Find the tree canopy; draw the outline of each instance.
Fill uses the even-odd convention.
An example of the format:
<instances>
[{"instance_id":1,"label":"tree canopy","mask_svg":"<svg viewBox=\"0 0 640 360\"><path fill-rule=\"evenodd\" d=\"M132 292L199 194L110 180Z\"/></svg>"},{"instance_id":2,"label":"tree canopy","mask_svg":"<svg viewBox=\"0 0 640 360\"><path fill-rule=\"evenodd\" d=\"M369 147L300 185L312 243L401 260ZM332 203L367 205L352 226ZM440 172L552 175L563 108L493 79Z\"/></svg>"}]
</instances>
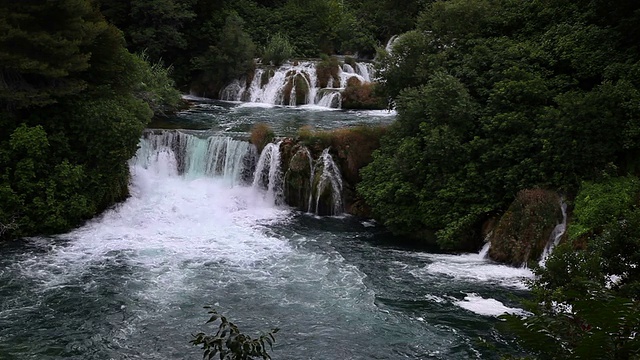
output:
<instances>
[{"instance_id":1,"label":"tree canopy","mask_svg":"<svg viewBox=\"0 0 640 360\"><path fill-rule=\"evenodd\" d=\"M582 180L596 179L605 172L616 174L634 170L632 159L638 151L639 112L638 71L640 51L628 42L629 30L626 24L639 20L639 6L626 0L613 7L601 1L576 1L452 0L432 3L420 14L416 29L402 35L394 44L391 53L381 53L379 68L385 93L396 101L399 117L383 147L375 154L373 163L363 170L363 180L359 189L378 217L398 233L415 234L421 229L435 229L440 246L454 250L479 243L478 226L490 216L505 209L520 189L546 187L574 194Z\"/></svg>"},{"instance_id":2,"label":"tree canopy","mask_svg":"<svg viewBox=\"0 0 640 360\"><path fill-rule=\"evenodd\" d=\"M179 94L172 89L167 73L154 68L141 56L130 53L126 48L122 33L104 20L97 7L90 0L62 0L53 2L44 0L23 2L4 1L0 2L0 106L0 222L2 229L0 236L12 237L65 231L126 197L128 182L128 160L135 153L141 132L152 116L151 105L155 109L166 101L176 104Z\"/></svg>"}]
</instances>

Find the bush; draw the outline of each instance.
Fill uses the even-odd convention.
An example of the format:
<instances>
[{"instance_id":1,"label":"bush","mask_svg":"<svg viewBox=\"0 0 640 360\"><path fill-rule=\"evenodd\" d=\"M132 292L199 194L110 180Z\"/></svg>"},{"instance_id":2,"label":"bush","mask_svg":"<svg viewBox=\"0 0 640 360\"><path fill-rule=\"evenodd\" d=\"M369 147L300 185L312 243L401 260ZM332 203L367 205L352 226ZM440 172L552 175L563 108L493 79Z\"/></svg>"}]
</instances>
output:
<instances>
[{"instance_id":1,"label":"bush","mask_svg":"<svg viewBox=\"0 0 640 360\"><path fill-rule=\"evenodd\" d=\"M375 90L376 85L373 83L368 83L362 84L358 82L352 82L351 79L358 79L356 77L349 79L346 89L342 93L342 109L376 109L381 110L387 108L385 99L376 95Z\"/></svg>"},{"instance_id":2,"label":"bush","mask_svg":"<svg viewBox=\"0 0 640 360\"><path fill-rule=\"evenodd\" d=\"M260 154L264 147L274 139L275 135L274 131L267 124L261 123L257 123L252 127L250 137L250 141L257 149Z\"/></svg>"},{"instance_id":3,"label":"bush","mask_svg":"<svg viewBox=\"0 0 640 360\"><path fill-rule=\"evenodd\" d=\"M317 156L324 148L331 147L335 157L336 161L340 163L340 168L345 178L349 183L354 184L360 181L360 177L359 170L372 161L372 154L380 145L380 140L387 130L384 126L372 126L360 125L360 126L336 129L328 131L314 131L310 126L305 126L298 131L298 140L303 144L308 147L313 154Z\"/></svg>"},{"instance_id":4,"label":"bush","mask_svg":"<svg viewBox=\"0 0 640 360\"><path fill-rule=\"evenodd\" d=\"M629 176L623 177L611 178L601 182L596 183L592 182L583 182L581 189L576 198L575 203L575 208L573 214L573 220L569 227L568 231L569 237L573 240L588 234L600 232L605 225L620 218L629 208L637 203L640 190L640 181L635 177Z\"/></svg>"},{"instance_id":5,"label":"bush","mask_svg":"<svg viewBox=\"0 0 640 360\"><path fill-rule=\"evenodd\" d=\"M323 53L320 63L319 61L316 66L316 71L317 79L319 87L323 88L328 87L329 81L333 79L334 88L336 83L339 84L340 80L339 75L338 77L340 67L339 60L335 57L330 57Z\"/></svg>"},{"instance_id":6,"label":"bush","mask_svg":"<svg viewBox=\"0 0 640 360\"><path fill-rule=\"evenodd\" d=\"M278 33L271 38L264 51L263 58L263 62L270 63L275 66L279 66L285 61L289 59L294 55L295 51L294 47L290 43L288 38L280 33Z\"/></svg>"},{"instance_id":7,"label":"bush","mask_svg":"<svg viewBox=\"0 0 640 360\"><path fill-rule=\"evenodd\" d=\"M181 94L175 87L175 84L171 77L172 66L166 67L160 61L152 63L146 53L136 55L138 66L132 71L136 71L142 80L135 91L135 95L147 103L155 115L165 115L168 113L173 113L177 111L182 103Z\"/></svg>"}]
</instances>

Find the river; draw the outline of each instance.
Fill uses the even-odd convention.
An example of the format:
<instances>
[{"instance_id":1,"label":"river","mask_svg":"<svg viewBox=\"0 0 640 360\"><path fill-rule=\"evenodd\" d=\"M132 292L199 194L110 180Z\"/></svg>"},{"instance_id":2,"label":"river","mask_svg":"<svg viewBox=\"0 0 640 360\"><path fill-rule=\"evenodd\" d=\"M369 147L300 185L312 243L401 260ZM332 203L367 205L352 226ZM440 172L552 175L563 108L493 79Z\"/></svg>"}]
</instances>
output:
<instances>
[{"instance_id":1,"label":"river","mask_svg":"<svg viewBox=\"0 0 640 360\"><path fill-rule=\"evenodd\" d=\"M496 331L497 316L505 311L519 312L517 298L527 294L522 280L531 276L530 270L496 265L476 254L443 254L423 252L403 246L375 222L350 216L320 217L277 206L258 189L248 185L233 185L224 177L178 175L169 153L156 153L152 161L135 158L131 160L131 198L72 232L49 238L37 237L0 245L0 359L202 359L202 351L188 343L193 333L214 329L203 324L208 318L204 305L211 305L252 336L274 327L280 328L272 354L273 359L495 359L515 346ZM279 135L290 135L306 124L321 128L392 122L394 113L332 111L315 108L257 107L234 103L205 102L173 119L154 126L168 128L187 127L218 135L245 135L253 122L269 122Z\"/></svg>"}]
</instances>

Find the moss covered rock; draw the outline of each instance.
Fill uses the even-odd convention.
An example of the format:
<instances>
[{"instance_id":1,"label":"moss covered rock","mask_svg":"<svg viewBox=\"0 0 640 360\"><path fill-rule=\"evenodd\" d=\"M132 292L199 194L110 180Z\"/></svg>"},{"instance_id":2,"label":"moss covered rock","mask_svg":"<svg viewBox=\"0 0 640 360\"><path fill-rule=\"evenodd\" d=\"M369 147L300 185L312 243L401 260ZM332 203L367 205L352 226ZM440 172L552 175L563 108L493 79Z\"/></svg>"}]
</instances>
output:
<instances>
[{"instance_id":1,"label":"moss covered rock","mask_svg":"<svg viewBox=\"0 0 640 360\"><path fill-rule=\"evenodd\" d=\"M317 79L319 87L323 88L328 87L330 81L333 85L333 87L339 86L340 80L339 75L340 67L340 63L336 57L324 57L321 61L316 64L316 71Z\"/></svg>"},{"instance_id":2,"label":"moss covered rock","mask_svg":"<svg viewBox=\"0 0 640 360\"><path fill-rule=\"evenodd\" d=\"M312 160L309 153L305 148L295 145L292 149L293 155L290 159L286 168L284 186L284 193L285 201L288 205L303 211L309 210L309 199L311 192L311 164Z\"/></svg>"},{"instance_id":3,"label":"moss covered rock","mask_svg":"<svg viewBox=\"0 0 640 360\"><path fill-rule=\"evenodd\" d=\"M538 261L549 240L551 233L557 224L562 221L562 211L560 205L561 200L558 194L554 192L540 189L521 190L514 201L498 222L490 237L491 245L489 256L493 260L504 263L519 266L530 261Z\"/></svg>"}]
</instances>

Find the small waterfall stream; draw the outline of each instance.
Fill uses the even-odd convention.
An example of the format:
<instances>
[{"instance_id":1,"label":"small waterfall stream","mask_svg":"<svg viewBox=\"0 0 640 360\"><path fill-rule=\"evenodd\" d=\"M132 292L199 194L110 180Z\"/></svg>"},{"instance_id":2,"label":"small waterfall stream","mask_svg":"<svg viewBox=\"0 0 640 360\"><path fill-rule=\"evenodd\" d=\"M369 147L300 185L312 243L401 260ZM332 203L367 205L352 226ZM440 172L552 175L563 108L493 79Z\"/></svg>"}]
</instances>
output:
<instances>
[{"instance_id":1,"label":"small waterfall stream","mask_svg":"<svg viewBox=\"0 0 640 360\"><path fill-rule=\"evenodd\" d=\"M328 148L325 148L318 160L319 164L316 167L313 185L312 192L315 196L315 213L320 214L326 212L330 215L337 215L343 212L343 205L342 194L343 186L342 177L338 166L333 160ZM332 206L325 210L321 209L321 201L326 196L331 196L330 203Z\"/></svg>"},{"instance_id":2,"label":"small waterfall stream","mask_svg":"<svg viewBox=\"0 0 640 360\"><path fill-rule=\"evenodd\" d=\"M261 154L256 167L253 183L253 187L262 189L266 191L265 195L267 199L272 201L274 204L279 205L283 204L283 179L280 161L281 157L280 150L281 141L276 144L272 143L266 145Z\"/></svg>"},{"instance_id":3,"label":"small waterfall stream","mask_svg":"<svg viewBox=\"0 0 640 360\"><path fill-rule=\"evenodd\" d=\"M562 200L560 205L562 213L562 219L561 223L557 224L553 230L550 235L549 241L542 254L539 263L540 267L544 267L547 259L554 249L559 243L566 230L567 222L567 204Z\"/></svg>"}]
</instances>

